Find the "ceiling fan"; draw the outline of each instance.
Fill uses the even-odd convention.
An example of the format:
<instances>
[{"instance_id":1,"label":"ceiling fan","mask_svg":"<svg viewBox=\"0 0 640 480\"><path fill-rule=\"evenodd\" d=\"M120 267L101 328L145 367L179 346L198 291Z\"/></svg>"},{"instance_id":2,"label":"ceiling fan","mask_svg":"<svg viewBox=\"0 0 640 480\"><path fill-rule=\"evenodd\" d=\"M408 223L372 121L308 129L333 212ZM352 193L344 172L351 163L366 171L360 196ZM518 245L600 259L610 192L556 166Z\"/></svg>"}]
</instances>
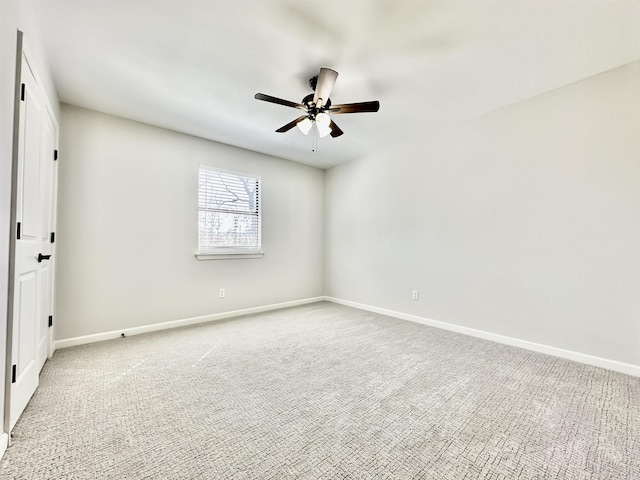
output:
<instances>
[{"instance_id":1,"label":"ceiling fan","mask_svg":"<svg viewBox=\"0 0 640 480\"><path fill-rule=\"evenodd\" d=\"M254 98L260 100L303 110L305 114L276 130L279 134L286 132L297 126L306 136L315 124L318 133L321 138L330 134L333 138L338 137L344 133L331 118L329 114L339 114L369 112L377 112L380 106L379 101L374 101L336 105L332 105L329 97L338 75L337 71L327 68L321 68L319 74L309 79L309 85L315 92L305 96L301 103L297 103L260 93L255 94Z\"/></svg>"}]
</instances>

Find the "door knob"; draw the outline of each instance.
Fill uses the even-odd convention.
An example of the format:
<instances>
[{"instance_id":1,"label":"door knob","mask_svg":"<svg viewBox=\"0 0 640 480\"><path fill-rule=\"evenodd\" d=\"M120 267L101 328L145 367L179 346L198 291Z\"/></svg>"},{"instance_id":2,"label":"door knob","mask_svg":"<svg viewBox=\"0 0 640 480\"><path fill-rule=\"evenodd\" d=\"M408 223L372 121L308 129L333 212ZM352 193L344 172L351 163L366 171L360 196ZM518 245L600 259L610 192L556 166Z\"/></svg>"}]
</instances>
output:
<instances>
[{"instance_id":1,"label":"door knob","mask_svg":"<svg viewBox=\"0 0 640 480\"><path fill-rule=\"evenodd\" d=\"M44 260L49 260L51 257L51 255L44 255L41 253L40 252L37 258L39 264L40 263Z\"/></svg>"}]
</instances>

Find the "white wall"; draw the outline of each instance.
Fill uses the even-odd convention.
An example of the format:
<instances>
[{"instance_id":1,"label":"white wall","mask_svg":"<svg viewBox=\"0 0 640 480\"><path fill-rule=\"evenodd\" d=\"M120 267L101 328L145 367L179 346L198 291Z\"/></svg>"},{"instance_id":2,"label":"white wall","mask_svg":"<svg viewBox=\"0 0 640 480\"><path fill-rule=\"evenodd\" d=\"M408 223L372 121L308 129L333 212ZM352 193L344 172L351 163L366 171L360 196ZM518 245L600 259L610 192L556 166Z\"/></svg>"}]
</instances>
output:
<instances>
[{"instance_id":1,"label":"white wall","mask_svg":"<svg viewBox=\"0 0 640 480\"><path fill-rule=\"evenodd\" d=\"M320 296L323 292L323 194L324 174L322 170L68 105L63 105L60 143L56 339L62 339ZM194 255L197 237L197 176L200 163L262 176L263 258L198 261ZM226 298L218 299L218 288L226 288Z\"/></svg>"},{"instance_id":2,"label":"white wall","mask_svg":"<svg viewBox=\"0 0 640 480\"><path fill-rule=\"evenodd\" d=\"M331 169L326 174L326 264L326 294L337 298L640 366L640 63L636 62L486 115L472 123L439 132L429 132L402 147ZM420 290L420 301L411 301L411 289Z\"/></svg>"},{"instance_id":3,"label":"white wall","mask_svg":"<svg viewBox=\"0 0 640 480\"><path fill-rule=\"evenodd\" d=\"M7 297L8 281L10 230L12 161L15 73L17 38L17 30L24 32L24 40L40 82L44 89L52 105L54 115L58 116L59 107L56 93L52 83L36 25L35 16L30 3L23 0L1 0L0 5L0 373L0 420L4 415L4 396L6 376L6 362ZM4 451L4 436L0 440L0 452Z\"/></svg>"}]
</instances>

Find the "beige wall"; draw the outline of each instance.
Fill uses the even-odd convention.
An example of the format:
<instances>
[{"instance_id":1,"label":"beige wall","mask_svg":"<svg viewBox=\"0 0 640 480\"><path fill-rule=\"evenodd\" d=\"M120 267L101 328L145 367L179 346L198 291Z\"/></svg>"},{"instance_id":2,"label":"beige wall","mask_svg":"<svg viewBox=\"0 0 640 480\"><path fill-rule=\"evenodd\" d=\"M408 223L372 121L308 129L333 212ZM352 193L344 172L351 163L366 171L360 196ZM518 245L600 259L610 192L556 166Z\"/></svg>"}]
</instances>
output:
<instances>
[{"instance_id":1,"label":"beige wall","mask_svg":"<svg viewBox=\"0 0 640 480\"><path fill-rule=\"evenodd\" d=\"M403 146L326 171L325 254L326 295L334 297L640 366L640 63L636 62L483 116L475 122L438 132L428 132ZM420 290L420 301L411 300L411 290Z\"/></svg>"},{"instance_id":2,"label":"beige wall","mask_svg":"<svg viewBox=\"0 0 640 480\"><path fill-rule=\"evenodd\" d=\"M322 170L64 104L62 111L59 176L59 190L56 340L316 297L323 294L323 192L324 174ZM199 163L262 176L263 258L198 261L194 255L197 237L197 177ZM226 298L218 298L219 288L226 288Z\"/></svg>"}]
</instances>

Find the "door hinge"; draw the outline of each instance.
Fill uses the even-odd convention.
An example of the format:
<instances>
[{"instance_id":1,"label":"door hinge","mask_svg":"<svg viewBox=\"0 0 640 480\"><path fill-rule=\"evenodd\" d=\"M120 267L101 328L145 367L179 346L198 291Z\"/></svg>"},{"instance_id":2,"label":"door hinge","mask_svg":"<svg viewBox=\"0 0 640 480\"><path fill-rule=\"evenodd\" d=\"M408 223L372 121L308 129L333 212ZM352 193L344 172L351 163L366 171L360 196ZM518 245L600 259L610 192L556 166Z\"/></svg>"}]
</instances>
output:
<instances>
[{"instance_id":1,"label":"door hinge","mask_svg":"<svg viewBox=\"0 0 640 480\"><path fill-rule=\"evenodd\" d=\"M21 101L24 101L25 99L25 87L26 87L24 83L22 83L21 86Z\"/></svg>"},{"instance_id":2,"label":"door hinge","mask_svg":"<svg viewBox=\"0 0 640 480\"><path fill-rule=\"evenodd\" d=\"M48 326L51 327L53 326L53 317L51 314L48 318Z\"/></svg>"},{"instance_id":3,"label":"door hinge","mask_svg":"<svg viewBox=\"0 0 640 480\"><path fill-rule=\"evenodd\" d=\"M55 149L54 150L53 160L56 161L58 158L58 151L59 150Z\"/></svg>"},{"instance_id":4,"label":"door hinge","mask_svg":"<svg viewBox=\"0 0 640 480\"><path fill-rule=\"evenodd\" d=\"M16 383L16 377L17 369L17 365L13 364L15 365L12 365L12 378L11 383Z\"/></svg>"},{"instance_id":5,"label":"door hinge","mask_svg":"<svg viewBox=\"0 0 640 480\"><path fill-rule=\"evenodd\" d=\"M50 243L55 243L55 232L51 232L50 235Z\"/></svg>"},{"instance_id":6,"label":"door hinge","mask_svg":"<svg viewBox=\"0 0 640 480\"><path fill-rule=\"evenodd\" d=\"M21 239L21 222L17 222L17 238L18 240Z\"/></svg>"}]
</instances>

